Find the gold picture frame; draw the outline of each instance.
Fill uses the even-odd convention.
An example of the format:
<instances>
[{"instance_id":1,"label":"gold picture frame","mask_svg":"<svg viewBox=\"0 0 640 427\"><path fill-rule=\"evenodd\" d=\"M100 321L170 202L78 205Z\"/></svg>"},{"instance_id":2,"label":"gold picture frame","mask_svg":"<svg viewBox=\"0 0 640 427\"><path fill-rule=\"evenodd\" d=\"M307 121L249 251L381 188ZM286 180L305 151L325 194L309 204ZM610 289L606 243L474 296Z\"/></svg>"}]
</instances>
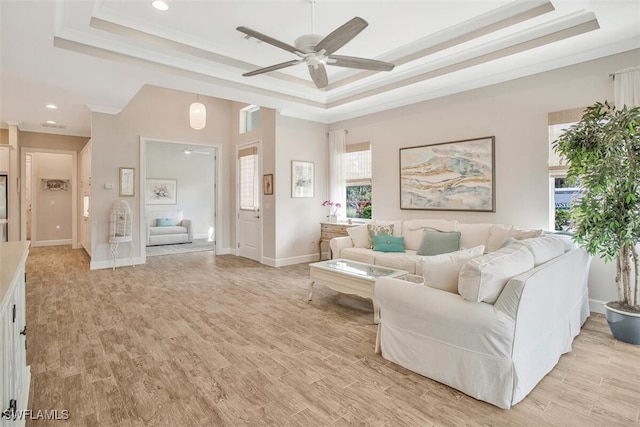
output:
<instances>
[{"instance_id":1,"label":"gold picture frame","mask_svg":"<svg viewBox=\"0 0 640 427\"><path fill-rule=\"evenodd\" d=\"M119 197L135 197L135 168L129 167L119 167Z\"/></svg>"}]
</instances>

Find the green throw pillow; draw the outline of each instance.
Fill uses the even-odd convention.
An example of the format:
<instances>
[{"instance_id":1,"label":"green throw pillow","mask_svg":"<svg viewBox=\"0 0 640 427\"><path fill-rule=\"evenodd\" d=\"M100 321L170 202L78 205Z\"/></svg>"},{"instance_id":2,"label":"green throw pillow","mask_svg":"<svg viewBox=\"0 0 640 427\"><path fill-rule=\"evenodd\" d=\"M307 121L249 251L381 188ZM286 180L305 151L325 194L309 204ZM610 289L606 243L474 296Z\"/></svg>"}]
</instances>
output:
<instances>
[{"instance_id":1,"label":"green throw pillow","mask_svg":"<svg viewBox=\"0 0 640 427\"><path fill-rule=\"evenodd\" d=\"M169 226L174 226L175 224L175 222L173 218L156 218L156 226L160 227Z\"/></svg>"},{"instance_id":2,"label":"green throw pillow","mask_svg":"<svg viewBox=\"0 0 640 427\"><path fill-rule=\"evenodd\" d=\"M385 252L405 252L404 245L404 237L398 237L378 235L374 235L373 238L374 245L373 248L374 251Z\"/></svg>"},{"instance_id":3,"label":"green throw pillow","mask_svg":"<svg viewBox=\"0 0 640 427\"><path fill-rule=\"evenodd\" d=\"M461 233L459 232L443 232L425 229L423 233L421 244L417 252L417 255L428 256L440 255L441 254L453 252L459 250Z\"/></svg>"}]
</instances>

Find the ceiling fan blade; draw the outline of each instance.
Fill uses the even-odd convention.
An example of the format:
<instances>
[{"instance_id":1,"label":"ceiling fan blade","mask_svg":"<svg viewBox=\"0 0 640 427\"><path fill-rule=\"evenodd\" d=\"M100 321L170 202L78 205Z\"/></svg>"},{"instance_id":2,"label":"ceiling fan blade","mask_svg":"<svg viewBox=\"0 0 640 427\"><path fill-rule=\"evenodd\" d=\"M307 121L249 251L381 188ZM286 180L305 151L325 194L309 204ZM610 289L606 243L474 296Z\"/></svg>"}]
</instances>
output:
<instances>
[{"instance_id":1,"label":"ceiling fan blade","mask_svg":"<svg viewBox=\"0 0 640 427\"><path fill-rule=\"evenodd\" d=\"M235 29L247 35L255 38L264 42L272 45L295 54L299 52L295 47L259 32L243 26L240 26Z\"/></svg>"},{"instance_id":2,"label":"ceiling fan blade","mask_svg":"<svg viewBox=\"0 0 640 427\"><path fill-rule=\"evenodd\" d=\"M341 26L325 37L315 46L314 50L318 52L323 49L325 50L325 54L329 55L336 51L347 43L360 33L360 32L369 25L365 20L359 17L355 17Z\"/></svg>"},{"instance_id":3,"label":"ceiling fan blade","mask_svg":"<svg viewBox=\"0 0 640 427\"><path fill-rule=\"evenodd\" d=\"M291 66L296 65L304 60L292 60L286 62L273 65L268 67L262 68L249 72L243 74L243 76L252 76L269 72L284 68Z\"/></svg>"},{"instance_id":4,"label":"ceiling fan blade","mask_svg":"<svg viewBox=\"0 0 640 427\"><path fill-rule=\"evenodd\" d=\"M382 61L357 57L336 55L332 55L328 58L331 60L335 60L335 62L332 61L326 62L330 65L343 67L377 71L391 71L395 66L394 64Z\"/></svg>"},{"instance_id":5,"label":"ceiling fan blade","mask_svg":"<svg viewBox=\"0 0 640 427\"><path fill-rule=\"evenodd\" d=\"M308 65L308 69L311 77L313 81L318 88L325 88L328 84L328 79L327 75L326 70L323 64L317 64L316 66Z\"/></svg>"}]
</instances>

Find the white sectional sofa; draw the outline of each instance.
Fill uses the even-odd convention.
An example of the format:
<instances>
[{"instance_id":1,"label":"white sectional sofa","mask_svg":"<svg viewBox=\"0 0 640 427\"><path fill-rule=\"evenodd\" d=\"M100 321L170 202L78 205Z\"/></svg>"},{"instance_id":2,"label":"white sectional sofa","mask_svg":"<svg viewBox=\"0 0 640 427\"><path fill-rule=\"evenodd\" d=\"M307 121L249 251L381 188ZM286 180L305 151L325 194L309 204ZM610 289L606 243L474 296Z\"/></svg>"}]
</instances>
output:
<instances>
[{"instance_id":1,"label":"white sectional sofa","mask_svg":"<svg viewBox=\"0 0 640 427\"><path fill-rule=\"evenodd\" d=\"M429 229L447 232L456 231L461 232L460 246L464 248L471 248L484 244L486 252L492 252L498 249L510 238L518 239L539 236L543 230L527 230L508 225L483 223L479 224L466 224L455 221L436 219L418 219L414 220L374 221L371 225L378 226L393 225L393 236L404 238L404 245L406 252L375 252L370 246L367 224L347 229L350 236L334 238L330 242L333 259L347 259L404 270L414 274L421 275L422 273L417 252L420 246L424 230Z\"/></svg>"},{"instance_id":2,"label":"white sectional sofa","mask_svg":"<svg viewBox=\"0 0 640 427\"><path fill-rule=\"evenodd\" d=\"M457 389L475 398L506 409L522 400L557 363L561 355L571 350L572 341L589 315L587 280L591 257L572 243L567 236L551 236L529 237L540 233L494 224L466 224L428 220L398 222L403 233L412 233L419 225L460 231L462 250L436 256L424 257L416 255L414 236L405 237L407 252L386 254L354 246L350 238L336 238L331 243L335 256L409 270L422 276L421 280L379 279L374 286L374 294L381 309L375 348L384 358L415 372Z\"/></svg>"},{"instance_id":3,"label":"white sectional sofa","mask_svg":"<svg viewBox=\"0 0 640 427\"><path fill-rule=\"evenodd\" d=\"M191 221L183 218L183 211L179 209L170 209L168 210L148 210L146 215L147 229L147 242L146 246L165 245L169 244L188 243L193 242L193 231Z\"/></svg>"}]
</instances>

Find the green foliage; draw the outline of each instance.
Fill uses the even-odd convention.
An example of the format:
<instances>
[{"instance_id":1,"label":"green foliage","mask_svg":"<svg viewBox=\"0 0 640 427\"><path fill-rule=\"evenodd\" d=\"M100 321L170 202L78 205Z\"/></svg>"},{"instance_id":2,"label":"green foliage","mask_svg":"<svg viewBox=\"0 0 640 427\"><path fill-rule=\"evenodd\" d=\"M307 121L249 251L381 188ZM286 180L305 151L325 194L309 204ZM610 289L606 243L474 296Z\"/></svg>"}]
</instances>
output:
<instances>
[{"instance_id":1,"label":"green foliage","mask_svg":"<svg viewBox=\"0 0 640 427\"><path fill-rule=\"evenodd\" d=\"M619 110L606 102L596 104L586 109L581 121L572 126L554 142L554 150L569 161L568 178L577 180L583 189L582 198L574 203L570 210L570 220L575 229L574 239L591 254L603 257L605 261L618 260L618 270L623 275L629 275L638 270L629 264L637 264L637 259L631 250L640 240L640 107L625 107ZM616 281L624 287L636 282L633 277L621 277L617 274ZM634 295L633 301L624 301L630 305L638 305L638 297ZM619 258L623 253L625 259ZM627 291L626 295L635 293Z\"/></svg>"},{"instance_id":2,"label":"green foliage","mask_svg":"<svg viewBox=\"0 0 640 427\"><path fill-rule=\"evenodd\" d=\"M348 186L347 189L346 199L347 207L347 217L352 218L364 218L371 219L371 185L361 185L359 186Z\"/></svg>"},{"instance_id":3,"label":"green foliage","mask_svg":"<svg viewBox=\"0 0 640 427\"><path fill-rule=\"evenodd\" d=\"M567 209L556 209L555 212L555 230L559 230L557 231L563 230L563 227L569 224L570 214L569 210Z\"/></svg>"}]
</instances>

